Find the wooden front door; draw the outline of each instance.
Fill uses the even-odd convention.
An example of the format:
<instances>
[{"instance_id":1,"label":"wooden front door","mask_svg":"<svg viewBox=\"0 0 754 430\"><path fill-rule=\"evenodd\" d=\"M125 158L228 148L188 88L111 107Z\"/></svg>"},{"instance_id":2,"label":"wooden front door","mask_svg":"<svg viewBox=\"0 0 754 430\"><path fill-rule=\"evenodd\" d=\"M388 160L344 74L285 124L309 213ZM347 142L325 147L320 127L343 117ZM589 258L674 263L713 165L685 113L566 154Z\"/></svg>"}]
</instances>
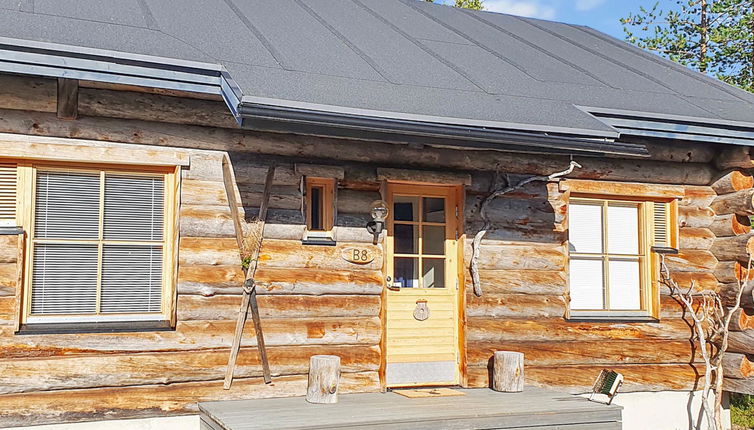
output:
<instances>
[{"instance_id":1,"label":"wooden front door","mask_svg":"<svg viewBox=\"0 0 754 430\"><path fill-rule=\"evenodd\" d=\"M401 184L389 183L387 188L390 211L386 244L386 277L389 286L386 296L386 386L453 385L459 384L459 295L458 244L456 187Z\"/></svg>"}]
</instances>

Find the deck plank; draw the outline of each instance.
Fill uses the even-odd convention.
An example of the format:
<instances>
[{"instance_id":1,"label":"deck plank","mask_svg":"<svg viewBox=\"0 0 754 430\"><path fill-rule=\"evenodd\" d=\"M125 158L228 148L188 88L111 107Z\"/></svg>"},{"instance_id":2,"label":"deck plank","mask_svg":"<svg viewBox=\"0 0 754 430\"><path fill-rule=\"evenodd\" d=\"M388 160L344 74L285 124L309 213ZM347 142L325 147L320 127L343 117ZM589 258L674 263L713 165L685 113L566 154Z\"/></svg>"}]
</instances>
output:
<instances>
[{"instance_id":1,"label":"deck plank","mask_svg":"<svg viewBox=\"0 0 754 430\"><path fill-rule=\"evenodd\" d=\"M534 387L527 387L523 393L500 393L485 389L465 389L466 396L430 398L407 398L394 393L345 394L340 396L338 404L318 405L309 404L302 397L213 402L199 404L205 428L221 430L285 429L283 430L350 428L355 427L384 430L410 428L415 429L496 429L541 428L570 430L621 429L621 407L589 402L583 398L560 392Z\"/></svg>"}]
</instances>

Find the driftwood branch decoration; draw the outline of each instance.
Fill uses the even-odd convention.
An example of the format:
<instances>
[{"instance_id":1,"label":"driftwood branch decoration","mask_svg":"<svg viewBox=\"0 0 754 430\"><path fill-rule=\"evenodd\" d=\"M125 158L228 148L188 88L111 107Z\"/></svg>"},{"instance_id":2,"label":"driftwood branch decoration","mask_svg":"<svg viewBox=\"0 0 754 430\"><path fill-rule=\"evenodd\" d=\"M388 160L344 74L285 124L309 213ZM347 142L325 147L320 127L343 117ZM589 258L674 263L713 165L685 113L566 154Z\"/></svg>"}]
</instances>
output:
<instances>
[{"instance_id":1,"label":"driftwood branch decoration","mask_svg":"<svg viewBox=\"0 0 754 430\"><path fill-rule=\"evenodd\" d=\"M488 206L494 199L523 187L530 183L540 181L545 182L560 178L569 174L576 168L583 167L575 161L571 161L567 169L546 176L542 175L534 176L526 178L513 185L510 185L510 180L506 180L503 184L499 185L499 172L496 172L493 187L497 187L480 203L480 215L484 222L482 229L476 233L472 243L472 255L470 265L474 294L478 297L482 295L482 292L478 269L478 260L481 242L488 230L492 227L492 223L486 213Z\"/></svg>"},{"instance_id":2,"label":"driftwood branch decoration","mask_svg":"<svg viewBox=\"0 0 754 430\"><path fill-rule=\"evenodd\" d=\"M687 290L683 291L676 281L672 278L665 262L665 255L660 253L660 282L669 288L672 296L681 303L692 320L693 336L692 340L696 340L699 344L699 349L705 368L702 395L702 411L710 430L724 430L721 417L722 411L723 386L724 372L724 357L728 348L731 320L740 307L744 288L744 281L738 280L732 306L727 306L716 291L706 290L695 292L696 282L692 281ZM752 269L752 258L750 254L747 271ZM714 403L710 404L710 394L712 394Z\"/></svg>"}]
</instances>

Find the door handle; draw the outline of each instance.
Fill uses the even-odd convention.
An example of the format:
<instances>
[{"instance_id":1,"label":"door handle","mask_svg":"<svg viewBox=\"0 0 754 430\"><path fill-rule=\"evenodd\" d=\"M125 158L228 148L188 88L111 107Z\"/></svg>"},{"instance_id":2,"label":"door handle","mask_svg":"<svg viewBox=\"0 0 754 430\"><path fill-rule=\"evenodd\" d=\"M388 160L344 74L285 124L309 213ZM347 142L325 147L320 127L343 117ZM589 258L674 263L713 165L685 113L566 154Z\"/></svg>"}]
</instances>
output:
<instances>
[{"instance_id":1,"label":"door handle","mask_svg":"<svg viewBox=\"0 0 754 430\"><path fill-rule=\"evenodd\" d=\"M391 276L387 276L386 279L386 288L392 291L400 291L401 287L397 287L393 284Z\"/></svg>"}]
</instances>

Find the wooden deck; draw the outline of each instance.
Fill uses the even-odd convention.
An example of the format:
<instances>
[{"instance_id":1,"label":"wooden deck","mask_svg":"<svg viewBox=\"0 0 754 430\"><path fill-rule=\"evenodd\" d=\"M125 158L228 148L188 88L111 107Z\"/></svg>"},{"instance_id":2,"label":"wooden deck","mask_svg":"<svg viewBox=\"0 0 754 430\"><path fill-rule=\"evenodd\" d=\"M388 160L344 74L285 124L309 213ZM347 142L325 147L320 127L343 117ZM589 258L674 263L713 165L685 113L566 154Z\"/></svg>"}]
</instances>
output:
<instances>
[{"instance_id":1,"label":"wooden deck","mask_svg":"<svg viewBox=\"0 0 754 430\"><path fill-rule=\"evenodd\" d=\"M330 405L315 405L307 403L303 397L231 401L199 403L203 430L300 429L364 428L369 429L508 429L621 430L621 407L590 402L583 398L564 393L528 386L523 393L500 393L487 389L462 389L466 396L410 399L394 393L347 394L339 396L339 403Z\"/></svg>"}]
</instances>

